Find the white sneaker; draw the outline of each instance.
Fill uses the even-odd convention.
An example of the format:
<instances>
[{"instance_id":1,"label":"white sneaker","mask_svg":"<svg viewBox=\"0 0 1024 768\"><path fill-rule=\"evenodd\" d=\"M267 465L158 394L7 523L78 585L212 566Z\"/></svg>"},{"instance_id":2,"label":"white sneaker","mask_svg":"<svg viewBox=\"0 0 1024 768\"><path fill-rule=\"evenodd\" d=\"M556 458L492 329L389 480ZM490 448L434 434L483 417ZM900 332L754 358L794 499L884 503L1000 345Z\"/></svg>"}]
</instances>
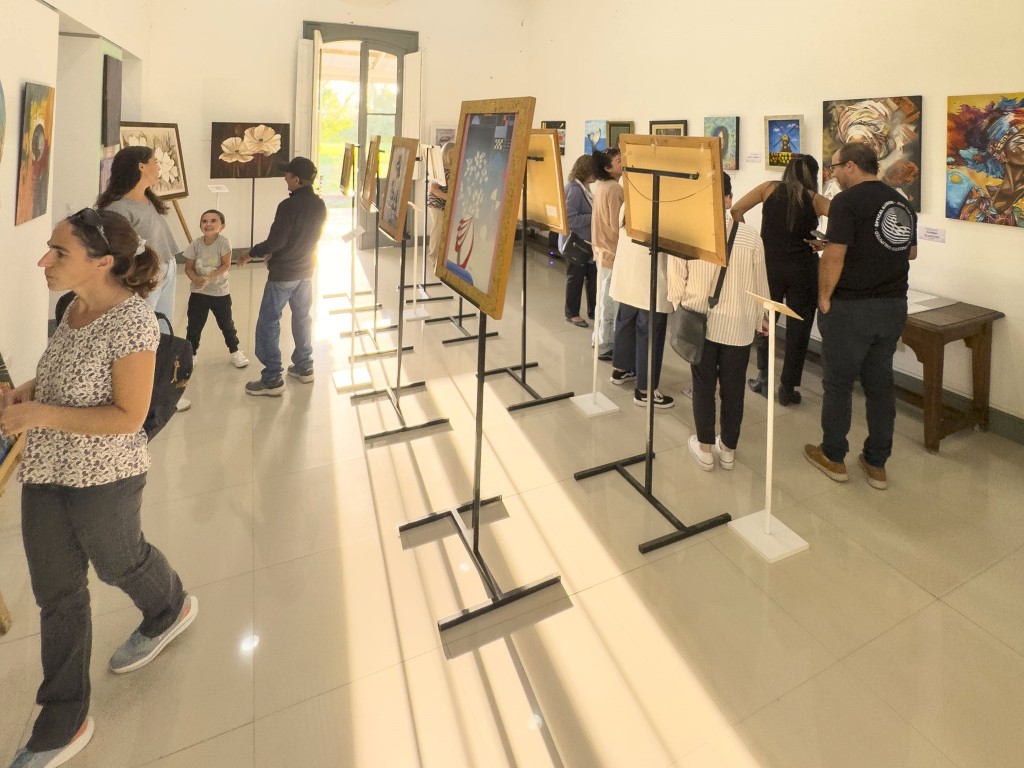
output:
<instances>
[{"instance_id":1,"label":"white sneaker","mask_svg":"<svg viewBox=\"0 0 1024 768\"><path fill-rule=\"evenodd\" d=\"M735 462L735 450L729 450L725 448L721 441L720 436L716 436L716 441L714 445L713 451L717 454L719 462L723 470L733 470Z\"/></svg>"},{"instance_id":2,"label":"white sneaker","mask_svg":"<svg viewBox=\"0 0 1024 768\"><path fill-rule=\"evenodd\" d=\"M192 404L190 400L183 397L178 400L178 401L175 407L176 412L183 412L188 410L191 408Z\"/></svg>"},{"instance_id":3,"label":"white sneaker","mask_svg":"<svg viewBox=\"0 0 1024 768\"><path fill-rule=\"evenodd\" d=\"M689 452L702 470L709 472L714 470L715 464L714 453L702 451L697 435L691 435L688 441Z\"/></svg>"},{"instance_id":4,"label":"white sneaker","mask_svg":"<svg viewBox=\"0 0 1024 768\"><path fill-rule=\"evenodd\" d=\"M233 365L239 369L247 367L250 364L248 359L241 350L236 350L235 352L230 354L230 360Z\"/></svg>"}]
</instances>

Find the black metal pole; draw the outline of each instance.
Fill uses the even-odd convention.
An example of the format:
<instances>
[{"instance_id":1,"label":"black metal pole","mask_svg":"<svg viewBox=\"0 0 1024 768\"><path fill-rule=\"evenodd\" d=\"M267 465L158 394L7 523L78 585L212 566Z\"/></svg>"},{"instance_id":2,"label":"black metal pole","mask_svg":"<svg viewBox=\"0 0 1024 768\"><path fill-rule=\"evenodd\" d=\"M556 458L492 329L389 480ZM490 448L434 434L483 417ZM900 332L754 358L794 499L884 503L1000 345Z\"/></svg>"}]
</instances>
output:
<instances>
[{"instance_id":1,"label":"black metal pole","mask_svg":"<svg viewBox=\"0 0 1024 768\"><path fill-rule=\"evenodd\" d=\"M398 334L396 365L395 392L394 402L396 410L401 414L399 403L400 393L402 388L401 383L403 352L404 320L404 296L405 286L404 281L406 270L407 248L407 237L403 235L400 248L400 258L399 293L397 330Z\"/></svg>"},{"instance_id":2,"label":"black metal pole","mask_svg":"<svg viewBox=\"0 0 1024 768\"><path fill-rule=\"evenodd\" d=\"M379 284L379 269L380 235L379 223L380 213L379 209L380 195L380 185L378 176L378 182L375 186L375 217L374 230L375 234L374 243L374 273L373 296L373 313L371 330L371 334L374 341L374 345L378 346L376 341L377 331L378 309L380 305L378 296Z\"/></svg>"},{"instance_id":3,"label":"black metal pole","mask_svg":"<svg viewBox=\"0 0 1024 768\"><path fill-rule=\"evenodd\" d=\"M646 403L648 424L645 477L645 491L650 494L653 485L654 429L654 410L653 406L654 394L653 369L655 311L657 298L658 280L658 233L660 214L660 175L656 172L653 176L652 203L652 240L650 258L650 287L648 317L647 363L647 392Z\"/></svg>"},{"instance_id":4,"label":"black metal pole","mask_svg":"<svg viewBox=\"0 0 1024 768\"><path fill-rule=\"evenodd\" d=\"M526 233L527 211L527 182L526 175L529 171L528 164L524 172L524 177L522 197L522 285L521 294L522 316L520 376L523 384L526 385L527 333L527 250Z\"/></svg>"},{"instance_id":5,"label":"black metal pole","mask_svg":"<svg viewBox=\"0 0 1024 768\"><path fill-rule=\"evenodd\" d=\"M255 245L254 236L255 199L255 176L252 180L251 207L250 218L250 249Z\"/></svg>"},{"instance_id":6,"label":"black metal pole","mask_svg":"<svg viewBox=\"0 0 1024 768\"><path fill-rule=\"evenodd\" d=\"M484 396L484 387L486 364L486 315L482 310L479 314L476 406L474 472L473 486L472 513L473 540L472 545L473 552L477 558L481 557L479 549L481 493Z\"/></svg>"}]
</instances>

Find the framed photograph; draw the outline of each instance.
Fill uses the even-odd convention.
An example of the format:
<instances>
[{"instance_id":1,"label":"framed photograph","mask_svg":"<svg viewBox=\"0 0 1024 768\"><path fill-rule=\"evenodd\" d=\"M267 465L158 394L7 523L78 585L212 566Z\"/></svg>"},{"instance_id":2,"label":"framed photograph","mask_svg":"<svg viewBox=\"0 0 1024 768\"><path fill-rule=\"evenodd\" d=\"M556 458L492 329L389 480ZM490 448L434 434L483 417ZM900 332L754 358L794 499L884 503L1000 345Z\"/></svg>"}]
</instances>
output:
<instances>
[{"instance_id":1,"label":"framed photograph","mask_svg":"<svg viewBox=\"0 0 1024 768\"><path fill-rule=\"evenodd\" d=\"M346 143L344 148L343 161L339 185L342 194L348 196L351 190L356 144Z\"/></svg>"},{"instance_id":2,"label":"framed photograph","mask_svg":"<svg viewBox=\"0 0 1024 768\"><path fill-rule=\"evenodd\" d=\"M633 121L609 121L608 126L608 148L616 148L619 144L619 137L625 134L630 134L634 133L635 125Z\"/></svg>"},{"instance_id":3,"label":"framed photograph","mask_svg":"<svg viewBox=\"0 0 1024 768\"><path fill-rule=\"evenodd\" d=\"M662 177L660 183L658 246L660 251L686 258L699 259L720 265L726 262L725 208L723 195L721 158L716 137L690 137L626 135L621 144L623 168L669 171L696 175L693 179ZM653 239L653 174L634 171L623 172L625 223L626 233L631 238L649 245Z\"/></svg>"},{"instance_id":4,"label":"framed photograph","mask_svg":"<svg viewBox=\"0 0 1024 768\"><path fill-rule=\"evenodd\" d=\"M558 137L557 130L536 129L531 132L526 169L527 209L527 223L564 235L569 234L565 204L565 194L560 152L558 152ZM518 219L522 216L520 201Z\"/></svg>"},{"instance_id":5,"label":"framed photograph","mask_svg":"<svg viewBox=\"0 0 1024 768\"><path fill-rule=\"evenodd\" d=\"M688 120L659 120L659 121L649 121L649 131L650 135L663 136L687 136Z\"/></svg>"},{"instance_id":6,"label":"framed photograph","mask_svg":"<svg viewBox=\"0 0 1024 768\"><path fill-rule=\"evenodd\" d=\"M557 131L559 143L559 152L563 157L565 153L566 121L542 121L541 125L543 129L552 129Z\"/></svg>"},{"instance_id":7,"label":"framed photograph","mask_svg":"<svg viewBox=\"0 0 1024 768\"><path fill-rule=\"evenodd\" d=\"M101 120L101 143L104 147L118 144L120 139L119 128L121 121L122 89L122 64L121 60L105 54L103 60L103 74Z\"/></svg>"},{"instance_id":8,"label":"framed photograph","mask_svg":"<svg viewBox=\"0 0 1024 768\"><path fill-rule=\"evenodd\" d=\"M1024 228L1024 199L1021 194L1020 169L1024 162L1024 92L964 96L950 96L947 103L946 218Z\"/></svg>"},{"instance_id":9,"label":"framed photograph","mask_svg":"<svg viewBox=\"0 0 1024 768\"><path fill-rule=\"evenodd\" d=\"M210 178L258 178L283 177L284 173L278 166L289 161L289 148L290 128L289 124L230 122L214 122L211 129L211 153Z\"/></svg>"},{"instance_id":10,"label":"framed photograph","mask_svg":"<svg viewBox=\"0 0 1024 768\"><path fill-rule=\"evenodd\" d=\"M462 102L448 199L441 231L441 257L437 259L436 275L444 282L490 317L500 319L502 315L516 228L516 215L519 207L536 101L533 97Z\"/></svg>"},{"instance_id":11,"label":"framed photograph","mask_svg":"<svg viewBox=\"0 0 1024 768\"><path fill-rule=\"evenodd\" d=\"M419 147L418 139L395 137L392 143L388 173L385 184L379 226L394 241L399 242L404 238L407 210L413 183L413 170L415 166Z\"/></svg>"},{"instance_id":12,"label":"framed photograph","mask_svg":"<svg viewBox=\"0 0 1024 768\"><path fill-rule=\"evenodd\" d=\"M55 92L53 87L32 83L25 83L23 94L21 136L15 219L15 224L19 225L46 213L49 188L49 173L53 131L54 100Z\"/></svg>"},{"instance_id":13,"label":"framed photograph","mask_svg":"<svg viewBox=\"0 0 1024 768\"><path fill-rule=\"evenodd\" d=\"M457 129L453 123L446 122L444 123L436 123L432 125L431 132L431 137L434 146L442 147L447 143L456 141Z\"/></svg>"},{"instance_id":14,"label":"framed photograph","mask_svg":"<svg viewBox=\"0 0 1024 768\"><path fill-rule=\"evenodd\" d=\"M177 124L159 123L122 122L120 128L120 146L146 146L152 148L160 166L160 176L158 182L151 189L164 201L188 196L188 190Z\"/></svg>"},{"instance_id":15,"label":"framed photograph","mask_svg":"<svg viewBox=\"0 0 1024 768\"><path fill-rule=\"evenodd\" d=\"M722 169L728 171L738 169L739 147L739 116L713 116L704 118L704 133L705 137L717 138L721 139L721 151Z\"/></svg>"},{"instance_id":16,"label":"framed photograph","mask_svg":"<svg viewBox=\"0 0 1024 768\"><path fill-rule=\"evenodd\" d=\"M590 155L596 150L603 151L608 148L608 121L598 120L585 120L585 127L584 153Z\"/></svg>"},{"instance_id":17,"label":"framed photograph","mask_svg":"<svg viewBox=\"0 0 1024 768\"><path fill-rule=\"evenodd\" d=\"M374 204L377 190L381 136L376 134L371 138L368 148L361 182L360 197L360 205L364 211L370 212Z\"/></svg>"},{"instance_id":18,"label":"framed photograph","mask_svg":"<svg viewBox=\"0 0 1024 768\"><path fill-rule=\"evenodd\" d=\"M794 155L801 154L803 150L802 135L802 115L765 116L765 169L783 171Z\"/></svg>"}]
</instances>

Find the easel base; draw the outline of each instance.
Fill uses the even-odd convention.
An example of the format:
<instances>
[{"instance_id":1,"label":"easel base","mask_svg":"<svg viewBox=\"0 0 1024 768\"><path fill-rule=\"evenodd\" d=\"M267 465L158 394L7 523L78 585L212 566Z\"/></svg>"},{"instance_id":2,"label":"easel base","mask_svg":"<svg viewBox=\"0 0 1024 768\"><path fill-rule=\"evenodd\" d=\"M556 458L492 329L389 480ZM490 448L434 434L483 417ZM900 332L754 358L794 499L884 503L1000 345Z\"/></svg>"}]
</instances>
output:
<instances>
[{"instance_id":1,"label":"easel base","mask_svg":"<svg viewBox=\"0 0 1024 768\"><path fill-rule=\"evenodd\" d=\"M571 399L572 404L586 416L591 418L612 413L619 412L620 409L612 400L602 393L594 393L576 396Z\"/></svg>"},{"instance_id":2,"label":"easel base","mask_svg":"<svg viewBox=\"0 0 1024 768\"><path fill-rule=\"evenodd\" d=\"M352 365L349 369L335 372L331 375L337 393L359 389L364 389L372 384L372 377L369 371L365 365Z\"/></svg>"},{"instance_id":3,"label":"easel base","mask_svg":"<svg viewBox=\"0 0 1024 768\"><path fill-rule=\"evenodd\" d=\"M770 522L770 534L764 534L764 509L729 523L729 527L745 540L753 548L771 564L790 556L809 549L809 544L787 526L772 515Z\"/></svg>"},{"instance_id":4,"label":"easel base","mask_svg":"<svg viewBox=\"0 0 1024 768\"><path fill-rule=\"evenodd\" d=\"M406 312L404 316L404 321L420 322L424 321L431 317L429 313L424 309L418 306L414 311Z\"/></svg>"}]
</instances>

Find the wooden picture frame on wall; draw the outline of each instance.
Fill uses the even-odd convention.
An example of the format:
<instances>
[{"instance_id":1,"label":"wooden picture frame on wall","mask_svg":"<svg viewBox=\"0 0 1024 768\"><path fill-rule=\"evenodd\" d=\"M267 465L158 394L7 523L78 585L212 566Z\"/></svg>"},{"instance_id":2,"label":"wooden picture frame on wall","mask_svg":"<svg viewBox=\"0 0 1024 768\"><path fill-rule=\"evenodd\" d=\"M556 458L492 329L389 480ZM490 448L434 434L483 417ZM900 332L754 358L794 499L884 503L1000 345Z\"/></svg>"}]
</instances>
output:
<instances>
[{"instance_id":1,"label":"wooden picture frame on wall","mask_svg":"<svg viewBox=\"0 0 1024 768\"><path fill-rule=\"evenodd\" d=\"M169 200L187 197L189 193L181 149L181 143L177 124L165 123L122 122L120 126L120 148L143 145L153 149L161 168L159 181L150 188L162 200Z\"/></svg>"},{"instance_id":2,"label":"wooden picture frame on wall","mask_svg":"<svg viewBox=\"0 0 1024 768\"><path fill-rule=\"evenodd\" d=\"M564 156L565 152L566 128L566 121L542 121L541 125L542 129L552 129L557 131L558 133L560 155Z\"/></svg>"},{"instance_id":3,"label":"wooden picture frame on wall","mask_svg":"<svg viewBox=\"0 0 1024 768\"><path fill-rule=\"evenodd\" d=\"M360 207L367 212L371 212L375 199L378 182L377 178L379 166L381 135L374 135L369 143L365 160L360 192Z\"/></svg>"},{"instance_id":4,"label":"wooden picture frame on wall","mask_svg":"<svg viewBox=\"0 0 1024 768\"><path fill-rule=\"evenodd\" d=\"M688 136L688 120L658 120L656 121L649 121L649 134L659 136Z\"/></svg>"},{"instance_id":5,"label":"wooden picture frame on wall","mask_svg":"<svg viewBox=\"0 0 1024 768\"><path fill-rule=\"evenodd\" d=\"M441 233L440 257L436 265L436 276L492 318L498 319L502 316L526 165L536 99L531 97L462 102L448 197Z\"/></svg>"},{"instance_id":6,"label":"wooden picture frame on wall","mask_svg":"<svg viewBox=\"0 0 1024 768\"><path fill-rule=\"evenodd\" d=\"M618 147L619 143L619 139L622 135L633 134L635 130L635 125L633 121L609 121L607 129L608 140L607 145L608 149L613 149Z\"/></svg>"},{"instance_id":7,"label":"wooden picture frame on wall","mask_svg":"<svg viewBox=\"0 0 1024 768\"><path fill-rule=\"evenodd\" d=\"M380 212L380 229L394 241L399 242L404 238L407 212L413 181L413 171L416 165L419 143L418 139L394 137L389 160L389 165Z\"/></svg>"}]
</instances>

